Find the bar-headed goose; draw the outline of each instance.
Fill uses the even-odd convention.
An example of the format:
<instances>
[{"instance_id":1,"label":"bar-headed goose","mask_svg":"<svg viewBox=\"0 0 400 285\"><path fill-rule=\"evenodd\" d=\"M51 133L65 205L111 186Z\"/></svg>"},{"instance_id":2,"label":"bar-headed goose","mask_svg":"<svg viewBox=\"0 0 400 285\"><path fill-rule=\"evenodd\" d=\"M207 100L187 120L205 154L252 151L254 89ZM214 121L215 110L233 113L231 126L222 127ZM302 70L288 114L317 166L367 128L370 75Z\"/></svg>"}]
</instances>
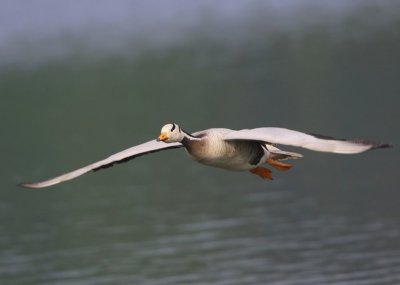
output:
<instances>
[{"instance_id":1,"label":"bar-headed goose","mask_svg":"<svg viewBox=\"0 0 400 285\"><path fill-rule=\"evenodd\" d=\"M190 134L181 129L178 124L166 124L161 128L161 133L157 139L138 145L112 155L105 159L81 168L41 182L20 184L21 186L31 188L39 188L46 187L76 178L88 172L110 167L117 163L122 163L142 155L163 150L184 147L191 158L200 163L211 166L237 171L249 171L263 178L272 179L271 170L261 166L267 163L279 170L289 170L291 165L280 161L287 159L296 159L302 157L301 154L283 151L273 145L280 144L306 148L315 151L345 154L361 153L370 150L390 147L390 144L379 143L362 140L338 140L331 137L313 134L308 134L283 128L268 127L242 130L237 131L224 128L214 128Z\"/></svg>"}]
</instances>

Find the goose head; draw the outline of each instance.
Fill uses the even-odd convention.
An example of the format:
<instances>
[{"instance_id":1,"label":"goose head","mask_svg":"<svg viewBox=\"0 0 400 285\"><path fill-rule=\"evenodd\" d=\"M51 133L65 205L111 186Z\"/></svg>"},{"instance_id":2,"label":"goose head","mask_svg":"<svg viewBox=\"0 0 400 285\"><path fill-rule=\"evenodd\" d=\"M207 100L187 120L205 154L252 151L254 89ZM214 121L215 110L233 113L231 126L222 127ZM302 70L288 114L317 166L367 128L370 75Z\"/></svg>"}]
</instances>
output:
<instances>
[{"instance_id":1,"label":"goose head","mask_svg":"<svg viewBox=\"0 0 400 285\"><path fill-rule=\"evenodd\" d=\"M162 141L166 143L181 142L184 138L184 134L180 126L174 123L170 123L163 126L161 130L161 133L157 139L157 141Z\"/></svg>"}]
</instances>

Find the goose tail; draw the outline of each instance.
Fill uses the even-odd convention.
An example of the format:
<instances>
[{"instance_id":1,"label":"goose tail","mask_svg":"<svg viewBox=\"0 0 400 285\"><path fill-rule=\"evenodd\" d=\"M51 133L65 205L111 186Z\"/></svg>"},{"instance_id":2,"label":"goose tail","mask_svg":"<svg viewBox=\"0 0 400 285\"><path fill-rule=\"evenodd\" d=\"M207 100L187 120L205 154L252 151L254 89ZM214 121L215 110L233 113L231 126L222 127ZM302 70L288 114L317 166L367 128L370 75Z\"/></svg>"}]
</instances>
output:
<instances>
[{"instance_id":1,"label":"goose tail","mask_svg":"<svg viewBox=\"0 0 400 285\"><path fill-rule=\"evenodd\" d=\"M301 158L304 156L301 154L292 152L284 151L281 150L271 145L267 144L266 146L268 150L270 153L270 158L274 160L278 160L295 159Z\"/></svg>"}]
</instances>

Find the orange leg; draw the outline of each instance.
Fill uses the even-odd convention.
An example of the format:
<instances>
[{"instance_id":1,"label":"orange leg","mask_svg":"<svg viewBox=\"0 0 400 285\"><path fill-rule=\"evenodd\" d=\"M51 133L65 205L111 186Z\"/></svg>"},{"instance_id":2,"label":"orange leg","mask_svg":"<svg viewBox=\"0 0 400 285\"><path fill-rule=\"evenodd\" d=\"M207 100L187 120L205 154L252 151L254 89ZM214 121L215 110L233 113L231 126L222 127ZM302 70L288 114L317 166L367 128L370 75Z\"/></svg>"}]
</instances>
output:
<instances>
[{"instance_id":1,"label":"orange leg","mask_svg":"<svg viewBox=\"0 0 400 285\"><path fill-rule=\"evenodd\" d=\"M264 179L268 179L272 180L272 174L271 170L268 169L263 167L257 167L255 168L250 170L250 172L259 176Z\"/></svg>"},{"instance_id":2,"label":"orange leg","mask_svg":"<svg viewBox=\"0 0 400 285\"><path fill-rule=\"evenodd\" d=\"M271 159L270 157L267 161L267 163L274 167L275 168L279 170L284 171L289 170L292 166L292 165L280 162L281 161Z\"/></svg>"}]
</instances>

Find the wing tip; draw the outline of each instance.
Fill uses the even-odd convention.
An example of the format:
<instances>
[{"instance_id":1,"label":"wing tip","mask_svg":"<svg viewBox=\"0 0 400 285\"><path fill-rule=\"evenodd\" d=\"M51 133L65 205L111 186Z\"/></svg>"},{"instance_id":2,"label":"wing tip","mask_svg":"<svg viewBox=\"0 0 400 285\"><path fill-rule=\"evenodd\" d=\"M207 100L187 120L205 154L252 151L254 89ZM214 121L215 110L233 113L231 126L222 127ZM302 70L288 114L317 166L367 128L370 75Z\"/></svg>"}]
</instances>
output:
<instances>
[{"instance_id":1,"label":"wing tip","mask_svg":"<svg viewBox=\"0 0 400 285\"><path fill-rule=\"evenodd\" d=\"M39 188L34 184L36 183L32 183L20 182L22 183L18 183L17 186L23 188L34 189Z\"/></svg>"},{"instance_id":2,"label":"wing tip","mask_svg":"<svg viewBox=\"0 0 400 285\"><path fill-rule=\"evenodd\" d=\"M373 141L358 139L354 140L351 141L351 142L362 145L368 146L371 147L367 150L381 149L386 148L391 148L394 146L390 143L386 143Z\"/></svg>"},{"instance_id":3,"label":"wing tip","mask_svg":"<svg viewBox=\"0 0 400 285\"><path fill-rule=\"evenodd\" d=\"M49 185L41 185L41 183L40 182L32 183L27 182L23 182L16 185L19 187L29 189L37 189L44 188L48 186L51 186Z\"/></svg>"},{"instance_id":4,"label":"wing tip","mask_svg":"<svg viewBox=\"0 0 400 285\"><path fill-rule=\"evenodd\" d=\"M393 144L387 143L373 143L371 148L370 150L378 149L387 148L392 148L393 146Z\"/></svg>"}]
</instances>

